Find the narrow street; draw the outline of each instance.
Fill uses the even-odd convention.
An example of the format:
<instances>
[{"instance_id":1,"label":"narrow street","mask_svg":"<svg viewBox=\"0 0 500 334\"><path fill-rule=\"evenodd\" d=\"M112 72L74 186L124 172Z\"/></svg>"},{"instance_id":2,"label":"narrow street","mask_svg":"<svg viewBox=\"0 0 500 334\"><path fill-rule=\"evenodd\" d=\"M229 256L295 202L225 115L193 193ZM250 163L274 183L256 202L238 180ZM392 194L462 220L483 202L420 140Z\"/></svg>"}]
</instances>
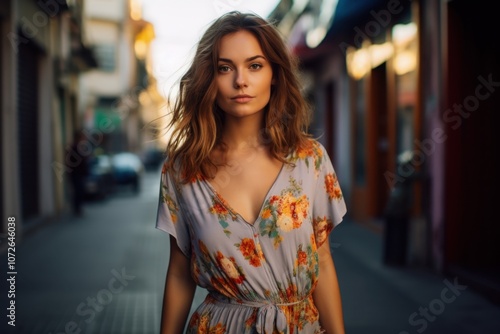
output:
<instances>
[{"instance_id":1,"label":"narrow street","mask_svg":"<svg viewBox=\"0 0 500 334\"><path fill-rule=\"evenodd\" d=\"M83 218L68 218L52 223L25 237L16 247L16 328L7 325L6 310L6 269L2 270L2 316L1 333L57 334L62 333L144 334L159 333L160 314L164 280L168 261L168 235L154 228L158 195L159 172L145 174L140 195L124 192L103 202L87 203ZM342 292L347 334L359 334L468 333L495 334L500 327L500 309L452 278L442 278L423 270L388 268L382 265L380 260L381 248L380 236L355 223L345 221L335 229L331 243ZM193 308L204 298L204 291L198 290ZM2 257L2 268L6 268L6 253Z\"/></svg>"},{"instance_id":2,"label":"narrow street","mask_svg":"<svg viewBox=\"0 0 500 334\"><path fill-rule=\"evenodd\" d=\"M63 219L40 229L18 243L16 258L17 271L16 284L16 328L7 325L4 311L2 316L1 333L44 333L48 334L75 333L159 333L161 303L169 250L168 235L154 228L159 186L159 173L147 173L144 178L140 195L136 196L125 191L103 202L88 203L84 209L84 216L80 218ZM2 270L2 295L6 282L6 270ZM2 253L2 264L6 263L6 256ZM2 310L7 299L2 296ZM196 298L203 299L203 292Z\"/></svg>"}]
</instances>

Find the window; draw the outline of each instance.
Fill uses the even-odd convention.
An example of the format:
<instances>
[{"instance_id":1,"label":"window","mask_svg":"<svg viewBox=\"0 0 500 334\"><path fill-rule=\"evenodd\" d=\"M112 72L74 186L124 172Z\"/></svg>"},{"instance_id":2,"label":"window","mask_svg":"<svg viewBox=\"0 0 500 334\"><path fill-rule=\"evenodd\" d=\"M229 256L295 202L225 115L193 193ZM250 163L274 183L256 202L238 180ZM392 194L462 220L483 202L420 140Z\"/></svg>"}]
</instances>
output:
<instances>
[{"instance_id":1,"label":"window","mask_svg":"<svg viewBox=\"0 0 500 334\"><path fill-rule=\"evenodd\" d=\"M100 70L108 72L114 72L116 65L116 53L115 46L111 44L102 44L94 46L94 53Z\"/></svg>"}]
</instances>

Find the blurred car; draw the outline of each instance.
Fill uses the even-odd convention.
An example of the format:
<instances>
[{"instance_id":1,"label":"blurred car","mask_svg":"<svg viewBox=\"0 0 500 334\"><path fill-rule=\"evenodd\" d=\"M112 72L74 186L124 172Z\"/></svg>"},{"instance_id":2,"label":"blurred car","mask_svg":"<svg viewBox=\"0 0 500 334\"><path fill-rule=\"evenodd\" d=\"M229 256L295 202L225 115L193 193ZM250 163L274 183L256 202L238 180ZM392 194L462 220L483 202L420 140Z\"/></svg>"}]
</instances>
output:
<instances>
[{"instance_id":1,"label":"blurred car","mask_svg":"<svg viewBox=\"0 0 500 334\"><path fill-rule=\"evenodd\" d=\"M84 188L86 198L99 199L105 198L113 192L114 184L113 168L112 167L111 159L108 155L103 154L91 157L89 161L89 168L88 174L85 179Z\"/></svg>"},{"instance_id":2,"label":"blurred car","mask_svg":"<svg viewBox=\"0 0 500 334\"><path fill-rule=\"evenodd\" d=\"M164 152L159 149L155 148L150 148L145 151L142 155L142 159L145 170L150 171L155 171L159 169L165 157L164 156Z\"/></svg>"},{"instance_id":3,"label":"blurred car","mask_svg":"<svg viewBox=\"0 0 500 334\"><path fill-rule=\"evenodd\" d=\"M131 187L135 193L139 193L140 189L140 184L142 176L144 170L144 166L139 156L133 153L129 152L123 152L112 155L112 166L113 170L114 182L116 186L122 186Z\"/></svg>"}]
</instances>

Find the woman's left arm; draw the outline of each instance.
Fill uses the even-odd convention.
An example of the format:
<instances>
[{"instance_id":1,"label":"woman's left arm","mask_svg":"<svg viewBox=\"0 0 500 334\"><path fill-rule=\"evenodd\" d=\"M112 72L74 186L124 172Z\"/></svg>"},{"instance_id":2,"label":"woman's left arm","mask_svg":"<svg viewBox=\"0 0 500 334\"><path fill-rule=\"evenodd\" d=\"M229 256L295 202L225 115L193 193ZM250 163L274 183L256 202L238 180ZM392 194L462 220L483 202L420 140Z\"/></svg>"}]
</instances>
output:
<instances>
[{"instance_id":1,"label":"woman's left arm","mask_svg":"<svg viewBox=\"0 0 500 334\"><path fill-rule=\"evenodd\" d=\"M336 272L328 241L326 241L318 248L319 260L319 275L317 284L313 294L313 298L316 306L319 312L321 326L326 334L345 334L342 306L340 291Z\"/></svg>"}]
</instances>

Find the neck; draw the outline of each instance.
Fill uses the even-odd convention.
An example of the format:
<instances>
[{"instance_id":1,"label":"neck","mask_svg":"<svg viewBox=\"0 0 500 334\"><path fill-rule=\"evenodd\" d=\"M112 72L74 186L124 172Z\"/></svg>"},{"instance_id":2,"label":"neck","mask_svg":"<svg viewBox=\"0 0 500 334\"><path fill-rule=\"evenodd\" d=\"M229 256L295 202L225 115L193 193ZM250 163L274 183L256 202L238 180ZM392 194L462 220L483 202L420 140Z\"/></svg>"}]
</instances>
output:
<instances>
[{"instance_id":1,"label":"neck","mask_svg":"<svg viewBox=\"0 0 500 334\"><path fill-rule=\"evenodd\" d=\"M249 117L237 118L226 115L224 127L222 135L222 139L228 150L236 150L261 147L265 144L262 142L264 128L263 123L263 112Z\"/></svg>"}]
</instances>

